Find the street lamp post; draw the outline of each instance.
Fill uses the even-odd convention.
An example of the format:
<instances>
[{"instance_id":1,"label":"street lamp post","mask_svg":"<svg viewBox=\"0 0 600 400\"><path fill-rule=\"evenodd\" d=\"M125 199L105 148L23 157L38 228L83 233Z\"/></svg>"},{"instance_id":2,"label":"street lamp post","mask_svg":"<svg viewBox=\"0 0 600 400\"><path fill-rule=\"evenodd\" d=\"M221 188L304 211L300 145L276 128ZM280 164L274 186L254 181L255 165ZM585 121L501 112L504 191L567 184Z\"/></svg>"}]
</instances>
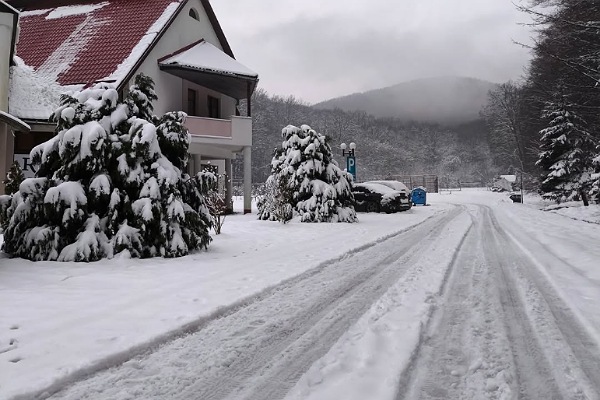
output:
<instances>
[{"instance_id":1,"label":"street lamp post","mask_svg":"<svg viewBox=\"0 0 600 400\"><path fill-rule=\"evenodd\" d=\"M351 142L348 147L345 143L341 143L340 147L342 151L342 155L346 157L346 168L347 172L353 176L353 180L356 181L357 180L356 171L356 163L355 154L356 144L353 142Z\"/></svg>"}]
</instances>

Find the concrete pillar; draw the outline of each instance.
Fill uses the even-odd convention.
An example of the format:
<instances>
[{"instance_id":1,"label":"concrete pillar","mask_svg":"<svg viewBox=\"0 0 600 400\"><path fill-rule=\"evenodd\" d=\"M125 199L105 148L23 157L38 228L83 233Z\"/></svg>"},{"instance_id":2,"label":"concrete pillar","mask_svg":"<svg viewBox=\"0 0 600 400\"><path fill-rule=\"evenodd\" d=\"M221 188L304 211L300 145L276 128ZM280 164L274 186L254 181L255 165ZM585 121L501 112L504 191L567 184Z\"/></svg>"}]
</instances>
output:
<instances>
[{"instance_id":1,"label":"concrete pillar","mask_svg":"<svg viewBox=\"0 0 600 400\"><path fill-rule=\"evenodd\" d=\"M248 146L243 148L244 168L244 176L243 180L244 192L244 214L251 213L251 208L252 196L251 192L252 184L251 157L251 148L252 147Z\"/></svg>"},{"instance_id":2,"label":"concrete pillar","mask_svg":"<svg viewBox=\"0 0 600 400\"><path fill-rule=\"evenodd\" d=\"M233 204L232 200L233 190L233 182L232 175L233 177L232 168L232 159L225 159L225 171L226 179L225 186L226 202L228 208L228 212L233 212Z\"/></svg>"},{"instance_id":3,"label":"concrete pillar","mask_svg":"<svg viewBox=\"0 0 600 400\"><path fill-rule=\"evenodd\" d=\"M195 155L192 155L193 165L193 175L196 175L201 169L201 156L197 154L193 154Z\"/></svg>"}]
</instances>

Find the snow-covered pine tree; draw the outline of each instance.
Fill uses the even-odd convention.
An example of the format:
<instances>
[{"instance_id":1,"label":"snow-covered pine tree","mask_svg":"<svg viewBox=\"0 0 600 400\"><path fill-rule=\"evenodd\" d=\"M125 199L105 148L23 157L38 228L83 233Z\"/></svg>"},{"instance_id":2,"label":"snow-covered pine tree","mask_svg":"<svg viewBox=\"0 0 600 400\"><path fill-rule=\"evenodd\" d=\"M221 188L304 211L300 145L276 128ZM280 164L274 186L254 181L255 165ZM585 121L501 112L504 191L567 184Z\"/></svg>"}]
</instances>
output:
<instances>
[{"instance_id":1,"label":"snow-covered pine tree","mask_svg":"<svg viewBox=\"0 0 600 400\"><path fill-rule=\"evenodd\" d=\"M61 105L50 119L57 123L56 137L31 150L32 161L39 166L37 177L24 180L6 212L11 218L6 227L4 251L9 254L35 260L94 261L124 250L137 257L164 256L181 256L192 250L207 246L209 242L210 215L203 202L203 196L212 178L201 175L193 178L181 173L186 169L189 137L183 123L184 113L169 113L160 120L152 115L151 101L156 99L152 79L138 75L124 102L119 102L117 91L107 85L100 84L70 96L63 96ZM161 143L165 145L165 154L161 149Z\"/></svg>"},{"instance_id":2,"label":"snow-covered pine tree","mask_svg":"<svg viewBox=\"0 0 600 400\"><path fill-rule=\"evenodd\" d=\"M11 195L15 193L19 190L19 186L25 178L22 170L18 162L14 162L7 173L6 178L3 182L5 186L5 194Z\"/></svg>"},{"instance_id":3,"label":"snow-covered pine tree","mask_svg":"<svg viewBox=\"0 0 600 400\"><path fill-rule=\"evenodd\" d=\"M330 145L327 137L318 133L307 125L302 125L300 129L301 135L300 148L303 154L302 159L295 169L294 181L299 184L299 190L296 194L296 210L299 214L302 222L357 222L357 217L353 206L354 200L351 188L351 181L346 173L341 170L333 157Z\"/></svg>"},{"instance_id":4,"label":"snow-covered pine tree","mask_svg":"<svg viewBox=\"0 0 600 400\"><path fill-rule=\"evenodd\" d=\"M270 201L272 209L262 209L259 217L263 219L279 219L277 210L289 203L291 208L298 213L302 222L356 222L357 218L353 206L354 202L349 175L342 171L338 166L332 155L331 148L326 137L316 132L307 125L302 125L300 128L290 125L282 130L283 143L281 149L277 151L272 163L272 193L275 198Z\"/></svg>"},{"instance_id":5,"label":"snow-covered pine tree","mask_svg":"<svg viewBox=\"0 0 600 400\"><path fill-rule=\"evenodd\" d=\"M591 178L592 183L590 193L590 199L596 203L600 204L600 144L596 149L596 157L592 160L592 164L594 171Z\"/></svg>"},{"instance_id":6,"label":"snow-covered pine tree","mask_svg":"<svg viewBox=\"0 0 600 400\"><path fill-rule=\"evenodd\" d=\"M564 96L558 96L557 102L548 104L544 112L544 117L550 120L549 126L541 131L541 152L536 163L542 170L540 192L544 198L560 202L581 199L587 206L587 196L591 183L591 165L592 155L591 151L594 147L590 134L585 130L585 122L574 112L573 107Z\"/></svg>"}]
</instances>

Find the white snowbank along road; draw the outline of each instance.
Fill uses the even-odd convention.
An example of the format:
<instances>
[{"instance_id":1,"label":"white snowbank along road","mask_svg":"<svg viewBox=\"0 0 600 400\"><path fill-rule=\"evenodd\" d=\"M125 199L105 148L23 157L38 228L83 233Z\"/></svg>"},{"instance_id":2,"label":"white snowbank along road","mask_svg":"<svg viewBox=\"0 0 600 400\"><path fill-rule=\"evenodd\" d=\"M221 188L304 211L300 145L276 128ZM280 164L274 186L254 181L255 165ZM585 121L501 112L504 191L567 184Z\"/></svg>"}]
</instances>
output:
<instances>
[{"instance_id":1,"label":"white snowbank along road","mask_svg":"<svg viewBox=\"0 0 600 400\"><path fill-rule=\"evenodd\" d=\"M87 265L24 262L0 257L0 399L36 398L73 399L332 399L475 399L600 398L600 267L600 226L508 201L502 194L471 191L446 195L429 195L430 207L414 207L408 212L390 215L361 214L359 224L280 224L254 220L251 216L232 216L209 251L174 260L113 260Z\"/></svg>"}]
</instances>

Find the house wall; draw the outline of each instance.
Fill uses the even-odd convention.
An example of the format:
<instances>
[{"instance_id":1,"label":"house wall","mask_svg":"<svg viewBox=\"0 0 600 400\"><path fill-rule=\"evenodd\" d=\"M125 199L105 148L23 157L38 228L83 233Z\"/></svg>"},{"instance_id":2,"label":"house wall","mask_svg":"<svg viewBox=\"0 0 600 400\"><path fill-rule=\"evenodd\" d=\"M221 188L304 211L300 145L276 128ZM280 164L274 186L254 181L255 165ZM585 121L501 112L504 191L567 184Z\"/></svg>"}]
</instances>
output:
<instances>
[{"instance_id":1,"label":"house wall","mask_svg":"<svg viewBox=\"0 0 600 400\"><path fill-rule=\"evenodd\" d=\"M14 14L0 12L0 110L4 111L8 111L8 98L9 78L10 58L12 42L12 38L14 27Z\"/></svg>"},{"instance_id":2,"label":"house wall","mask_svg":"<svg viewBox=\"0 0 600 400\"><path fill-rule=\"evenodd\" d=\"M9 69L10 67L10 58L12 43L12 37L14 28L14 15L9 13L0 12L0 111L8 112ZM4 184L2 183L12 163L12 158L13 138L10 128L5 124L0 121L0 195L4 194Z\"/></svg>"},{"instance_id":3,"label":"house wall","mask_svg":"<svg viewBox=\"0 0 600 400\"><path fill-rule=\"evenodd\" d=\"M208 111L206 101L208 95L219 98L221 105L221 118L227 118L235 113L236 100L229 97L188 82L160 70L157 60L201 39L205 40L222 50L219 40L200 1L196 0L189 0L168 29L136 72L136 74L141 72L155 79L155 89L159 98L154 104L154 110L157 116L169 111L187 111L187 91L188 87L198 91L198 116L207 116ZM197 11L200 20L193 19L189 14L191 7ZM134 83L130 82L127 86Z\"/></svg>"}]
</instances>

